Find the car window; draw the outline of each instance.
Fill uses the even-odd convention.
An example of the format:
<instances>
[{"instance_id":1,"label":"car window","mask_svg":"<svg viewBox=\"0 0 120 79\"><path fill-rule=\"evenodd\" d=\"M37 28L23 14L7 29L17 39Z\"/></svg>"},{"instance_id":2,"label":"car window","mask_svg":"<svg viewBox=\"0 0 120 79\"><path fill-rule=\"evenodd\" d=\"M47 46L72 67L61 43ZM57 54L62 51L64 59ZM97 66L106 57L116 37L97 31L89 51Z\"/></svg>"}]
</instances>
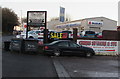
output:
<instances>
[{"instance_id":1,"label":"car window","mask_svg":"<svg viewBox=\"0 0 120 79\"><path fill-rule=\"evenodd\" d=\"M41 31L41 33L44 33L44 31Z\"/></svg>"},{"instance_id":2,"label":"car window","mask_svg":"<svg viewBox=\"0 0 120 79\"><path fill-rule=\"evenodd\" d=\"M79 45L77 45L77 44L73 42L69 42L69 46L72 47L79 47Z\"/></svg>"},{"instance_id":3,"label":"car window","mask_svg":"<svg viewBox=\"0 0 120 79\"><path fill-rule=\"evenodd\" d=\"M102 35L102 33L99 33L99 35Z\"/></svg>"},{"instance_id":4,"label":"car window","mask_svg":"<svg viewBox=\"0 0 120 79\"><path fill-rule=\"evenodd\" d=\"M36 31L36 34L41 33L41 31Z\"/></svg>"},{"instance_id":5,"label":"car window","mask_svg":"<svg viewBox=\"0 0 120 79\"><path fill-rule=\"evenodd\" d=\"M61 42L57 44L59 45L58 46L66 47L70 46L68 44L68 42Z\"/></svg>"},{"instance_id":6,"label":"car window","mask_svg":"<svg viewBox=\"0 0 120 79\"><path fill-rule=\"evenodd\" d=\"M28 34L30 34L34 33L34 31L29 31Z\"/></svg>"}]
</instances>

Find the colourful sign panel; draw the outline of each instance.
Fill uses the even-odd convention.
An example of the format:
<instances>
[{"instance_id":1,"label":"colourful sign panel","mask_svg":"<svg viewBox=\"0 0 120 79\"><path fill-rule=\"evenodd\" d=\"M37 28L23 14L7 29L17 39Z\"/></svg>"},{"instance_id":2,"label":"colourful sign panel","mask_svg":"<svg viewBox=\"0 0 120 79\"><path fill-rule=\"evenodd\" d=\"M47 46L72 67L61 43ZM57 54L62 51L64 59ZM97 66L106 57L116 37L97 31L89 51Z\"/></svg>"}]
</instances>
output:
<instances>
[{"instance_id":1,"label":"colourful sign panel","mask_svg":"<svg viewBox=\"0 0 120 79\"><path fill-rule=\"evenodd\" d=\"M50 33L50 38L52 38L63 39L68 38L68 34L66 33Z\"/></svg>"},{"instance_id":2,"label":"colourful sign panel","mask_svg":"<svg viewBox=\"0 0 120 79\"><path fill-rule=\"evenodd\" d=\"M118 41L112 41L98 40L77 40L77 43L84 46L93 48L96 54L101 55L117 55L118 53Z\"/></svg>"}]
</instances>

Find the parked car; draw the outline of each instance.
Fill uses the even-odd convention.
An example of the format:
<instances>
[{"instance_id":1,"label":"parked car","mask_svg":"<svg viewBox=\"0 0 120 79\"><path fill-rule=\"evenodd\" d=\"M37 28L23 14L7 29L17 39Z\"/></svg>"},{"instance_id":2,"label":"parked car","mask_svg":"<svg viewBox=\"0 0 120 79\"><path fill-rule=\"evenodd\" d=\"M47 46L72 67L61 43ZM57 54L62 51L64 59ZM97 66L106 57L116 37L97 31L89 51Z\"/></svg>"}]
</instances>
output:
<instances>
[{"instance_id":1,"label":"parked car","mask_svg":"<svg viewBox=\"0 0 120 79\"><path fill-rule=\"evenodd\" d=\"M13 35L17 35L22 34L20 33L24 31L18 30L20 31L15 30L13 31Z\"/></svg>"},{"instance_id":2,"label":"parked car","mask_svg":"<svg viewBox=\"0 0 120 79\"><path fill-rule=\"evenodd\" d=\"M103 38L102 33L97 33L96 36L98 38L102 38L102 36Z\"/></svg>"},{"instance_id":3,"label":"parked car","mask_svg":"<svg viewBox=\"0 0 120 79\"><path fill-rule=\"evenodd\" d=\"M83 31L82 33L82 37L93 38L95 38L96 34L94 31Z\"/></svg>"},{"instance_id":4,"label":"parked car","mask_svg":"<svg viewBox=\"0 0 120 79\"><path fill-rule=\"evenodd\" d=\"M91 48L85 47L81 45L79 45L76 43L72 41L68 40L57 40L59 41L55 41L51 43L47 44L45 44L43 50L44 50L44 54L51 55L59 56L62 55L83 55L87 57L93 57L91 56L95 55L95 53L93 49Z\"/></svg>"},{"instance_id":5,"label":"parked car","mask_svg":"<svg viewBox=\"0 0 120 79\"><path fill-rule=\"evenodd\" d=\"M28 31L28 38L35 38L33 39L43 38L43 34L44 32L40 30L31 30L33 31ZM25 32L21 33L21 34L16 36L16 38L21 38L25 39L26 37L26 32Z\"/></svg>"}]
</instances>

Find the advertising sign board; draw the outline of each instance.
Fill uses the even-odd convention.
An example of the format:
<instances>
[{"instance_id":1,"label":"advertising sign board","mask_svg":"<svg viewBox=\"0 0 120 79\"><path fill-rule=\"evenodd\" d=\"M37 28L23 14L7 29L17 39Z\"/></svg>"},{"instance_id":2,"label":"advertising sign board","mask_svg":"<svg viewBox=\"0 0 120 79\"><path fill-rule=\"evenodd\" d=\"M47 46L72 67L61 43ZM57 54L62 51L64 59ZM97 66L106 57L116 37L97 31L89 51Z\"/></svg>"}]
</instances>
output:
<instances>
[{"instance_id":1,"label":"advertising sign board","mask_svg":"<svg viewBox=\"0 0 120 79\"><path fill-rule=\"evenodd\" d=\"M36 26L41 27L45 27L46 19L46 11L28 11L27 14L27 20L28 26L34 26L35 27Z\"/></svg>"},{"instance_id":2,"label":"advertising sign board","mask_svg":"<svg viewBox=\"0 0 120 79\"><path fill-rule=\"evenodd\" d=\"M68 38L68 34L66 33L50 33L50 38L52 38L63 39Z\"/></svg>"},{"instance_id":3,"label":"advertising sign board","mask_svg":"<svg viewBox=\"0 0 120 79\"><path fill-rule=\"evenodd\" d=\"M88 21L88 25L103 25L103 22L95 21Z\"/></svg>"},{"instance_id":4,"label":"advertising sign board","mask_svg":"<svg viewBox=\"0 0 120 79\"><path fill-rule=\"evenodd\" d=\"M84 46L93 48L96 54L101 55L118 55L118 41L113 41L99 40L77 40L77 44L83 45Z\"/></svg>"}]
</instances>

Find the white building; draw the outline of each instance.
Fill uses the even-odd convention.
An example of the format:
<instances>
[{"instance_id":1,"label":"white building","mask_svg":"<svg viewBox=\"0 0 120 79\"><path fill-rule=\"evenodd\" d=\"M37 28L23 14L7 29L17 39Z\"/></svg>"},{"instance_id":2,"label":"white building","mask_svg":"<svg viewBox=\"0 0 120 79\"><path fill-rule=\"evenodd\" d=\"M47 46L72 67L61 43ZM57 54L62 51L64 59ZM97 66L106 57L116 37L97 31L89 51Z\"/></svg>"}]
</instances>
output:
<instances>
[{"instance_id":1,"label":"white building","mask_svg":"<svg viewBox=\"0 0 120 79\"><path fill-rule=\"evenodd\" d=\"M54 27L53 30L61 31L64 30L72 30L74 28L78 28L78 30L79 32L85 30L89 30L97 32L102 32L104 30L117 30L117 21L109 19L105 17L95 17L91 18L87 18L73 21L61 23L59 21L57 25L56 22L53 27Z\"/></svg>"}]
</instances>

